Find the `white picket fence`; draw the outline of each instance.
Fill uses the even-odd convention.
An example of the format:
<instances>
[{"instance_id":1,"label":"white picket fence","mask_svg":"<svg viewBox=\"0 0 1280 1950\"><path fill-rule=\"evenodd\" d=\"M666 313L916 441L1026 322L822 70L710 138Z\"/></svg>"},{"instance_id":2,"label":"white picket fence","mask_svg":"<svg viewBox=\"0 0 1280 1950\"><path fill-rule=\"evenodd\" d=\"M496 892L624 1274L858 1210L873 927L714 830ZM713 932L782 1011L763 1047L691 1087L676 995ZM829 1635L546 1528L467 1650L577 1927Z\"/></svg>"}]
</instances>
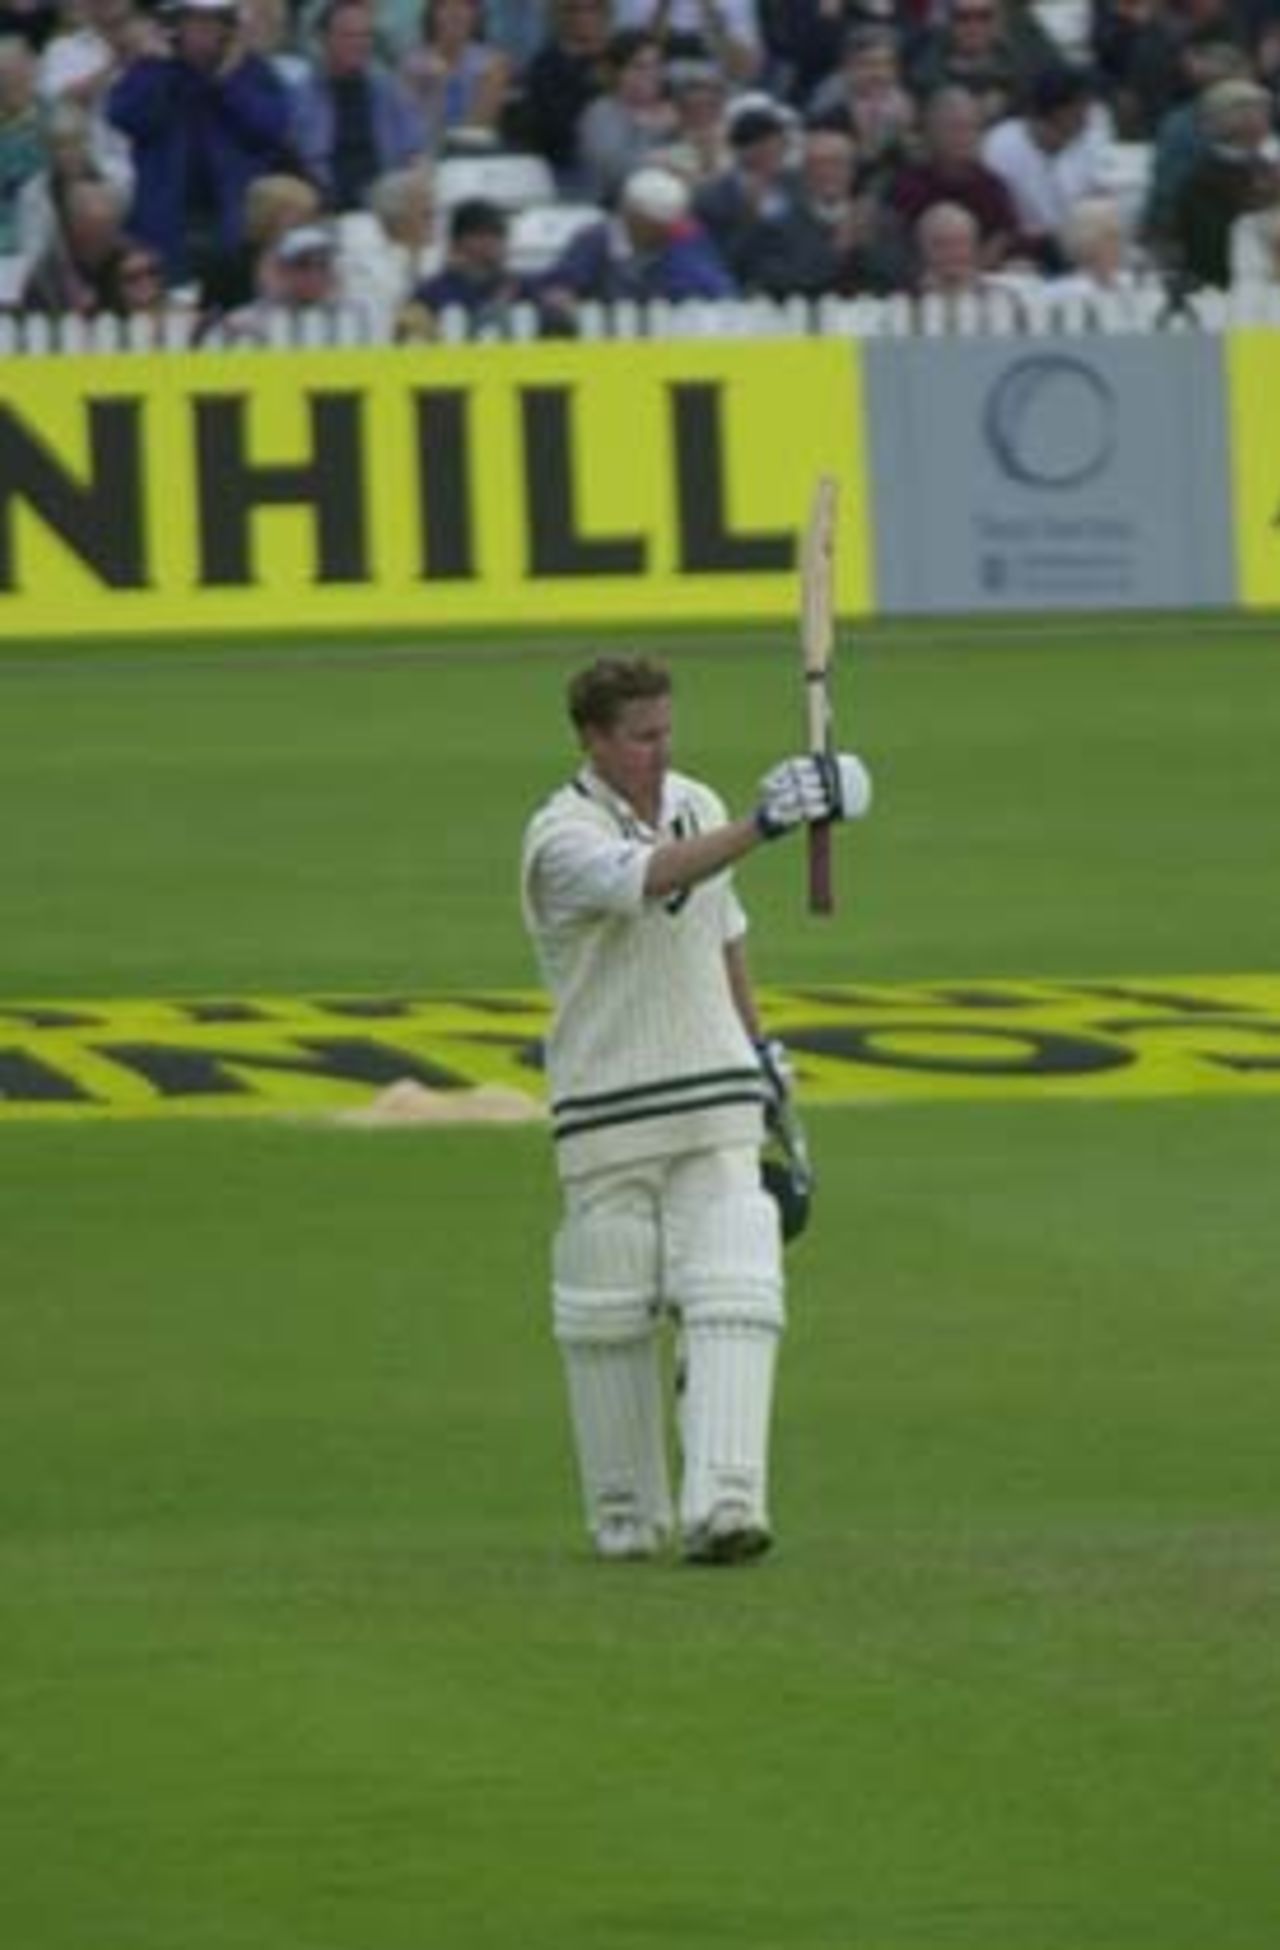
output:
<instances>
[{"instance_id":1,"label":"white picket fence","mask_svg":"<svg viewBox=\"0 0 1280 1950\"><path fill-rule=\"evenodd\" d=\"M579 340L742 340L819 337L871 339L1038 337L1059 334L1130 334L1166 330L1197 330L1218 333L1245 326L1280 329L1280 284L1251 284L1192 293L1175 303L1161 283L1153 280L1103 294L1055 293L1052 285L1010 281L978 294L956 298L907 296L767 300L582 304L578 317ZM177 308L158 319L7 314L0 317L0 357L226 349L216 330L203 333L195 313ZM392 344L391 322L357 305L340 305L301 313L279 312L268 317L259 339L229 349L318 349ZM540 337L539 316L531 306L515 306L500 330L488 329L485 338L527 343ZM472 338L468 316L458 310L441 315L437 342L459 344ZM417 343L402 349L429 354L430 346Z\"/></svg>"}]
</instances>

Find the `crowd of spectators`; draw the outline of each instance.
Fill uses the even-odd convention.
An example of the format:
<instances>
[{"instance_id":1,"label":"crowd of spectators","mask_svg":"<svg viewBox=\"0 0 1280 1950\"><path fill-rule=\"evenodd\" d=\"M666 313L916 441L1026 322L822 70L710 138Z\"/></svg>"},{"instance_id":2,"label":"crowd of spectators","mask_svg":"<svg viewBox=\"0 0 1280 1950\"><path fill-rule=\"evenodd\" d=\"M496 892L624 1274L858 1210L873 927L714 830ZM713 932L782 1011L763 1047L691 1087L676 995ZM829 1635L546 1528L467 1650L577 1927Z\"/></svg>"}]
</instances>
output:
<instances>
[{"instance_id":1,"label":"crowd of spectators","mask_svg":"<svg viewBox=\"0 0 1280 1950\"><path fill-rule=\"evenodd\" d=\"M225 342L255 342L271 311L344 303L374 308L399 338L431 337L450 310L481 336L501 331L518 305L548 334L573 334L584 301L1014 291L1033 280L1082 294L1155 278L1176 294L1246 278L1280 281L1279 0L907 0L417 0L0 0L0 304L11 310L152 317L178 305ZM513 211L492 195L440 195L449 164L501 154L529 157L543 170L542 200L574 218L543 262L519 263L512 254ZM1140 175L1120 181L1115 158L1138 155Z\"/></svg>"}]
</instances>

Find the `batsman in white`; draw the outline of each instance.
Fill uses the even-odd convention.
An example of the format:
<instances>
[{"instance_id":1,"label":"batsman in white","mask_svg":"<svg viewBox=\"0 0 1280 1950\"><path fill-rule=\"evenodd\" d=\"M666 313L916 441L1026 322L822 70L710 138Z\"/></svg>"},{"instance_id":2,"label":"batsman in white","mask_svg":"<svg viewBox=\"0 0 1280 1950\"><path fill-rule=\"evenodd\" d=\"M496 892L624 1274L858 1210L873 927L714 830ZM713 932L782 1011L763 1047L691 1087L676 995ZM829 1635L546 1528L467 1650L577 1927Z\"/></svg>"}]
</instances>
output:
<instances>
[{"instance_id":1,"label":"batsman in white","mask_svg":"<svg viewBox=\"0 0 1280 1950\"><path fill-rule=\"evenodd\" d=\"M662 1551L677 1519L682 1553L691 1561L734 1564L769 1548L768 1457L775 1360L785 1316L778 1207L761 1184L760 1153L769 1094L786 1088L756 1013L745 953L746 920L728 869L762 844L809 823L860 817L870 806L870 778L856 755L789 758L765 774L754 810L732 819L711 788L672 769L672 682L666 669L647 660L600 659L571 681L567 703L586 761L535 813L526 830L522 863L524 916L555 1008L546 1061L563 1212L554 1246L553 1305L589 1532L603 1558L648 1558ZM672 1509L660 1335L666 1314L677 1316L684 1350L678 1512Z\"/></svg>"}]
</instances>

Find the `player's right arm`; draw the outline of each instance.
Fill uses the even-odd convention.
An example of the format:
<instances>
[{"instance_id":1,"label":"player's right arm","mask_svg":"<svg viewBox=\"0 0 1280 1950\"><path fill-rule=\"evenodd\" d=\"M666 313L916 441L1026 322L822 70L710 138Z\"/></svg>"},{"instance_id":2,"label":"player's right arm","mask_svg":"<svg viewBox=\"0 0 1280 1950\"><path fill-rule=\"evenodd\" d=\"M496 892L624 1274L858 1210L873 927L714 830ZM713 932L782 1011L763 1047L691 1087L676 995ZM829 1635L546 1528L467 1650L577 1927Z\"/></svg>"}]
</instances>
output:
<instances>
[{"instance_id":1,"label":"player's right arm","mask_svg":"<svg viewBox=\"0 0 1280 1950\"><path fill-rule=\"evenodd\" d=\"M659 900L717 875L765 842L804 825L862 816L870 805L870 776L853 753L826 757L805 755L780 762L764 776L754 812L686 836L654 840L620 835L609 821L602 824L593 810L569 798L535 823L524 872L529 900L545 920L569 922L597 913L634 914L649 900Z\"/></svg>"},{"instance_id":2,"label":"player's right arm","mask_svg":"<svg viewBox=\"0 0 1280 1950\"><path fill-rule=\"evenodd\" d=\"M860 817L870 808L871 780L861 760L848 752L830 756L808 755L781 761L761 781L755 812L691 837L660 841L653 849L645 875L645 893L656 899L704 880L736 862L760 844L798 827Z\"/></svg>"}]
</instances>

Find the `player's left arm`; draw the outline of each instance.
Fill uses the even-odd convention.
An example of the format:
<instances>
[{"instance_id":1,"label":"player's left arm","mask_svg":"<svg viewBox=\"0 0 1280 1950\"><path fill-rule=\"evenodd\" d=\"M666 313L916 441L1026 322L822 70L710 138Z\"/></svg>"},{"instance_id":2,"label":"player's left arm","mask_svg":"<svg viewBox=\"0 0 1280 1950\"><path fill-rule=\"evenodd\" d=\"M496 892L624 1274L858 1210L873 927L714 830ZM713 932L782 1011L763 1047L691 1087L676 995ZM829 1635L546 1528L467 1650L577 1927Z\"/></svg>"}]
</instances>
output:
<instances>
[{"instance_id":1,"label":"player's left arm","mask_svg":"<svg viewBox=\"0 0 1280 1950\"><path fill-rule=\"evenodd\" d=\"M749 967L745 934L741 934L725 942L723 950L727 979L735 1008L753 1044L758 1046L764 1038Z\"/></svg>"},{"instance_id":2,"label":"player's left arm","mask_svg":"<svg viewBox=\"0 0 1280 1950\"><path fill-rule=\"evenodd\" d=\"M756 1000L747 958L746 937L744 932L727 941L723 949L727 977L735 1008L752 1043L761 1070L765 1091L766 1116L784 1112L793 1095L794 1076L789 1054L783 1044L764 1029Z\"/></svg>"}]
</instances>

